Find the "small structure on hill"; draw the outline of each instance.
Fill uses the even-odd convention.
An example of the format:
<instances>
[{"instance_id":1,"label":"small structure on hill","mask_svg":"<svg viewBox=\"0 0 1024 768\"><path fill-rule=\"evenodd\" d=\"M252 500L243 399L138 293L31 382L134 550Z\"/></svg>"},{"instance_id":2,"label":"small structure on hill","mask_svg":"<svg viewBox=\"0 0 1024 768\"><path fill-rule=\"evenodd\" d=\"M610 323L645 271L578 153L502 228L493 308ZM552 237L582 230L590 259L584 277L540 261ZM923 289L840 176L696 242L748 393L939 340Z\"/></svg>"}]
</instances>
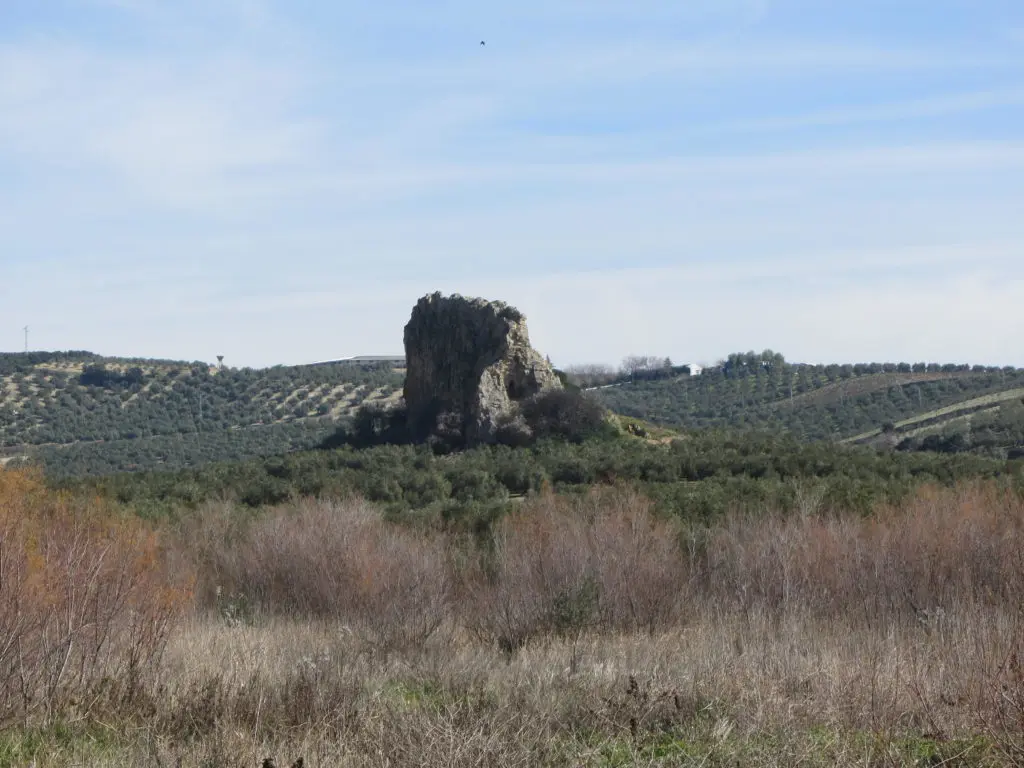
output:
<instances>
[{"instance_id":1,"label":"small structure on hill","mask_svg":"<svg viewBox=\"0 0 1024 768\"><path fill-rule=\"evenodd\" d=\"M410 432L419 437L432 437L452 444L469 446L497 441L502 429L525 428L520 419L519 403L545 390L562 388L561 382L546 359L530 346L525 316L516 309L502 302L435 293L419 299L404 330L407 372L404 390Z\"/></svg>"}]
</instances>

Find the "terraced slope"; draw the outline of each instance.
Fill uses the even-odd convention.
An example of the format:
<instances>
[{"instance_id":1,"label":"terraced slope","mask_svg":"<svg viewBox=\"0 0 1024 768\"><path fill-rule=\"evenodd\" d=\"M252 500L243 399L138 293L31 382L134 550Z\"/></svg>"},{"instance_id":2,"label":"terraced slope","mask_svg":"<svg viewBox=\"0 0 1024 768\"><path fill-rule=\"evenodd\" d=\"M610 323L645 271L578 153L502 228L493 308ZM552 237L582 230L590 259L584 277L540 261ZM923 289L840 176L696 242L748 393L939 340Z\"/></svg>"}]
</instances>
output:
<instances>
[{"instance_id":1,"label":"terraced slope","mask_svg":"<svg viewBox=\"0 0 1024 768\"><path fill-rule=\"evenodd\" d=\"M42 462L52 475L84 475L159 468L197 467L210 462L281 454L317 446L363 403L398 401L404 372L384 367L337 364L263 369L222 369L202 363L101 358L86 352L0 355L0 465L28 457ZM725 364L692 377L673 372L659 380L617 381L590 394L618 414L675 430L706 428L781 430L804 440L850 441L884 447L982 453L1003 458L1024 453L1024 369L894 364L813 366L788 364L774 353L769 359L733 354Z\"/></svg>"},{"instance_id":2,"label":"terraced slope","mask_svg":"<svg viewBox=\"0 0 1024 768\"><path fill-rule=\"evenodd\" d=\"M805 440L868 440L897 425L922 427L932 419L961 414L963 410L1012 403L1024 385L1024 370L1011 368L973 368L952 365L912 366L907 365L811 366L779 364L713 367L699 376L624 383L595 390L591 394L617 413L676 428L750 428L788 431Z\"/></svg>"},{"instance_id":3,"label":"terraced slope","mask_svg":"<svg viewBox=\"0 0 1024 768\"><path fill-rule=\"evenodd\" d=\"M212 460L265 455L314 446L363 403L397 400L404 376L391 368L335 364L264 369L222 369L201 363L105 359L86 353L40 354L0 356L0 456L7 460L20 456L38 457L53 470L87 474L159 465L190 466Z\"/></svg>"}]
</instances>

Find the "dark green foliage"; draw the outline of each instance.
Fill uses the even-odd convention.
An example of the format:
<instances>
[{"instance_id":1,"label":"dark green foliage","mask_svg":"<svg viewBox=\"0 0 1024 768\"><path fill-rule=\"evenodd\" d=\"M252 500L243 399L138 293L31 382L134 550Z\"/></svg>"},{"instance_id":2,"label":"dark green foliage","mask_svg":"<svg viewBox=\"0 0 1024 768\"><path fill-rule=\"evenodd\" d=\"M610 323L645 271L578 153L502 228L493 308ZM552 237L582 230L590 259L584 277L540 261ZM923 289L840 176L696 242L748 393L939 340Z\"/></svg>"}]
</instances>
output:
<instances>
[{"instance_id":1,"label":"dark green foliage","mask_svg":"<svg viewBox=\"0 0 1024 768\"><path fill-rule=\"evenodd\" d=\"M330 421L304 420L244 429L226 429L170 435L139 436L100 442L84 442L63 446L39 446L32 451L33 460L42 464L48 476L55 478L110 474L151 469L173 470L200 466L217 461L234 461L312 449L321 444L337 427Z\"/></svg>"},{"instance_id":2,"label":"dark green foliage","mask_svg":"<svg viewBox=\"0 0 1024 768\"><path fill-rule=\"evenodd\" d=\"M600 436L612 437L618 431L607 422L605 409L594 400L577 390L567 390L548 390L523 401L520 408L522 423L517 418L498 428L497 443L513 447L524 447L538 440L552 438L578 443ZM437 414L437 409L427 408L422 422L409 427L406 407L389 408L376 404L367 404L357 410L352 421L325 440L321 447L332 448L347 444L358 449L377 445L428 444L437 454L447 454L464 446L460 420L452 413Z\"/></svg>"},{"instance_id":3,"label":"dark green foliage","mask_svg":"<svg viewBox=\"0 0 1024 768\"><path fill-rule=\"evenodd\" d=\"M561 383L564 388L569 391L578 391L582 388L573 381L571 376L564 371L557 369L552 370Z\"/></svg>"},{"instance_id":4,"label":"dark green foliage","mask_svg":"<svg viewBox=\"0 0 1024 768\"><path fill-rule=\"evenodd\" d=\"M402 444L410 442L407 426L408 412L404 407L390 409L380 405L371 404L360 407L356 412L350 428L349 444L358 448L390 444Z\"/></svg>"},{"instance_id":5,"label":"dark green foliage","mask_svg":"<svg viewBox=\"0 0 1024 768\"><path fill-rule=\"evenodd\" d=\"M982 408L950 423L937 427L935 431L926 430L903 439L896 446L897 450L904 451L922 450L949 453L962 453L967 452L999 458L1018 458L1024 455L1024 403L1014 400L995 407Z\"/></svg>"},{"instance_id":6,"label":"dark green foliage","mask_svg":"<svg viewBox=\"0 0 1024 768\"><path fill-rule=\"evenodd\" d=\"M554 389L542 392L523 402L521 408L523 419L536 439L555 438L578 443L590 438L615 431L607 424L604 408L594 400L578 391Z\"/></svg>"},{"instance_id":7,"label":"dark green foliage","mask_svg":"<svg viewBox=\"0 0 1024 768\"><path fill-rule=\"evenodd\" d=\"M70 362L81 362L101 359L98 355L84 351L68 351L66 352L0 353L0 376L10 376L17 373L29 373L35 370L37 366Z\"/></svg>"},{"instance_id":8,"label":"dark green foliage","mask_svg":"<svg viewBox=\"0 0 1024 768\"><path fill-rule=\"evenodd\" d=\"M124 372L108 369L101 364L86 365L78 379L78 383L87 387L97 387L110 389L123 388L138 388L143 384L145 377L143 370L137 366L131 368Z\"/></svg>"},{"instance_id":9,"label":"dark green foliage","mask_svg":"<svg viewBox=\"0 0 1024 768\"><path fill-rule=\"evenodd\" d=\"M229 464L215 464L179 472L145 472L66 482L67 487L87 487L151 513L165 513L177 506L194 506L209 498L234 497L254 507L295 496L342 496L356 493L383 505L390 515L424 514L446 524L475 527L501 513L515 496L537 492L547 485L561 492L581 492L596 482L633 485L654 499L662 510L688 519L708 520L734 507L792 509L805 502L809 489L822 507L867 511L874 503L899 500L919 484L927 482L949 485L970 478L1006 478L1024 484L1024 465L972 456L919 453L885 453L863 448L846 448L825 443L801 444L792 437L760 433L740 434L706 431L663 445L628 438L571 443L549 439L523 450L494 445L439 457L426 445L385 445L359 450L349 447Z\"/></svg>"}]
</instances>

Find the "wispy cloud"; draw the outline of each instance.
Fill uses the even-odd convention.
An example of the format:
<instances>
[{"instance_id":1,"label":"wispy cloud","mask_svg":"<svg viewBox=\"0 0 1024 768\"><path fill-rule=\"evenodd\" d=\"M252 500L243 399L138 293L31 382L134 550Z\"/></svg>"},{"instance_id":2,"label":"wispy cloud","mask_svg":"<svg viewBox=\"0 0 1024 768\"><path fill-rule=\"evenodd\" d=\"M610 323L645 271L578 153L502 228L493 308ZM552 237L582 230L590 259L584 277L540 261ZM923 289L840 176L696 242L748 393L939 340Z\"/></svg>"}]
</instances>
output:
<instances>
[{"instance_id":1,"label":"wispy cloud","mask_svg":"<svg viewBox=\"0 0 1024 768\"><path fill-rule=\"evenodd\" d=\"M959 53L919 48L889 48L839 43L778 42L745 46L717 43L673 44L654 41L585 45L562 42L520 47L510 50L479 50L466 45L465 53L446 56L439 60L399 59L396 63L383 56L362 81L365 86L378 87L398 82L413 83L431 90L457 83L465 87L505 88L512 92L556 90L571 87L605 87L644 81L704 82L733 80L762 81L783 78L812 81L828 74L845 73L864 75L884 73L998 69L1020 63L1017 57L1002 53L978 51Z\"/></svg>"},{"instance_id":2,"label":"wispy cloud","mask_svg":"<svg viewBox=\"0 0 1024 768\"><path fill-rule=\"evenodd\" d=\"M0 47L0 70L9 74L0 85L0 109L6 117L0 124L0 153L6 148L17 164L46 168L52 173L90 172L108 174L126 184L131 194L142 194L156 202L199 207L215 205L233 194L243 196L247 177L274 171L290 172L313 161L319 139L317 121L294 116L288 101L300 85L294 72L261 64L250 57L228 55L204 57L169 71L164 62L103 55L86 48L49 44Z\"/></svg>"},{"instance_id":3,"label":"wispy cloud","mask_svg":"<svg viewBox=\"0 0 1024 768\"><path fill-rule=\"evenodd\" d=\"M607 360L635 351L708 359L739 348L770 346L804 359L988 356L980 362L1014 362L1019 353L1024 181L1024 97L1020 48L1004 39L983 47L928 17L913 37L882 39L809 25L790 2L526 2L500 8L457 0L436 4L288 4L266 0L77 0L89 23L69 17L56 35L40 14L38 30L0 43L0 338L16 348L26 322L43 346L192 358L224 353L235 363L290 362L394 349L416 297L435 288L505 298L527 310L536 342L560 362Z\"/></svg>"},{"instance_id":4,"label":"wispy cloud","mask_svg":"<svg viewBox=\"0 0 1024 768\"><path fill-rule=\"evenodd\" d=\"M908 120L946 116L1005 107L1024 105L1024 88L1011 87L945 95L899 102L840 108L790 115L749 119L715 125L712 129L746 131L778 130Z\"/></svg>"}]
</instances>

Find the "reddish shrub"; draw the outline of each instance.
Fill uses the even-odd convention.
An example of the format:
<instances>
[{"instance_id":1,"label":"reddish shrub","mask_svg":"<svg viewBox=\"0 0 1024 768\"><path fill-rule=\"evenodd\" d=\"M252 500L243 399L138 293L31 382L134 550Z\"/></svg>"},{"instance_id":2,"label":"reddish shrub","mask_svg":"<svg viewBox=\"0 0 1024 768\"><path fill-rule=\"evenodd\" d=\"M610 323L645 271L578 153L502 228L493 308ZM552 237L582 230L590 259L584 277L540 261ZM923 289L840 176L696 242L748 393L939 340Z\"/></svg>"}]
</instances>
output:
<instances>
[{"instance_id":1,"label":"reddish shrub","mask_svg":"<svg viewBox=\"0 0 1024 768\"><path fill-rule=\"evenodd\" d=\"M1019 496L987 486L973 485L951 490L925 489L899 507L881 507L868 517L735 518L710 535L701 572L704 592L722 602L738 602L746 608L758 606L774 611L786 606L805 608L826 617L848 617L873 623L911 616L923 620L963 603L1012 603L1024 588L1024 505Z\"/></svg>"},{"instance_id":2,"label":"reddish shrub","mask_svg":"<svg viewBox=\"0 0 1024 768\"><path fill-rule=\"evenodd\" d=\"M171 579L157 534L135 518L120 517L100 501L87 502L47 491L33 473L0 470L0 709L0 719L26 718L36 713L54 715L111 679L126 687L121 694L131 694L162 653L172 622L188 601L190 587L179 577Z\"/></svg>"}]
</instances>

